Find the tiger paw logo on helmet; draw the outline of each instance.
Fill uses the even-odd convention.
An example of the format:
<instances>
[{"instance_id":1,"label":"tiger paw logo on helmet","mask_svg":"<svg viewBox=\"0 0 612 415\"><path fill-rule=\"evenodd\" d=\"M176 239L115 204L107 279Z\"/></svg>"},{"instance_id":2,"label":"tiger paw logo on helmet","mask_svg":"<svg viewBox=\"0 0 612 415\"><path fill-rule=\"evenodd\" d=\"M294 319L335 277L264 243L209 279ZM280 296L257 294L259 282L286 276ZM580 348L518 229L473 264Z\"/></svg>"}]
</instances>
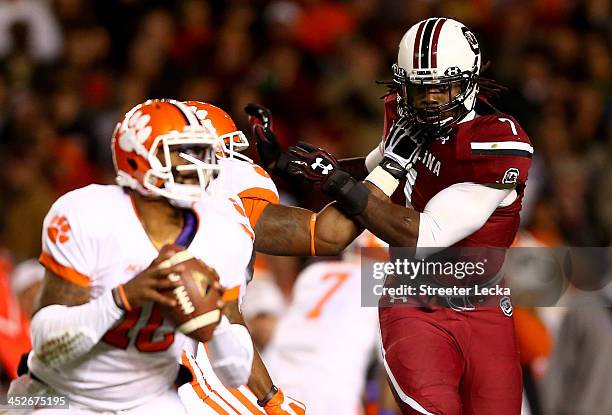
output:
<instances>
[{"instance_id":1,"label":"tiger paw logo on helmet","mask_svg":"<svg viewBox=\"0 0 612 415\"><path fill-rule=\"evenodd\" d=\"M144 114L140 111L136 111L128 120L128 128L123 131L122 132L118 140L119 145L124 151L128 152L140 149L142 146L150 136L153 128L149 124L151 117L149 114Z\"/></svg>"},{"instance_id":2,"label":"tiger paw logo on helmet","mask_svg":"<svg viewBox=\"0 0 612 415\"><path fill-rule=\"evenodd\" d=\"M62 244L67 242L70 239L68 234L71 228L65 216L54 215L49 226L47 229L47 233L50 240L57 244L58 243Z\"/></svg>"}]
</instances>

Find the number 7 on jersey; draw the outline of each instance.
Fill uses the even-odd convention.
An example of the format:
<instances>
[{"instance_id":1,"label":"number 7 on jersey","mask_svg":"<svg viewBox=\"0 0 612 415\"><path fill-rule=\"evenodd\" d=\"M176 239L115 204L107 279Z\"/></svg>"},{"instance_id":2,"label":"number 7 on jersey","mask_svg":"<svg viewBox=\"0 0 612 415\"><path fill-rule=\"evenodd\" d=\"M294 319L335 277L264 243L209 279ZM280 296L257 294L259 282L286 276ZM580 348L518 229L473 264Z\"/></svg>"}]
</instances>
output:
<instances>
[{"instance_id":1,"label":"number 7 on jersey","mask_svg":"<svg viewBox=\"0 0 612 415\"><path fill-rule=\"evenodd\" d=\"M335 273L331 273L325 274L322 278L323 282L331 279L335 279L335 281L331 287L327 290L314 307L308 312L307 317L309 319L315 319L321 315L321 311L324 306L333 296L335 292L339 289L341 285L345 283L349 276L349 274L344 272L339 272Z\"/></svg>"}]
</instances>

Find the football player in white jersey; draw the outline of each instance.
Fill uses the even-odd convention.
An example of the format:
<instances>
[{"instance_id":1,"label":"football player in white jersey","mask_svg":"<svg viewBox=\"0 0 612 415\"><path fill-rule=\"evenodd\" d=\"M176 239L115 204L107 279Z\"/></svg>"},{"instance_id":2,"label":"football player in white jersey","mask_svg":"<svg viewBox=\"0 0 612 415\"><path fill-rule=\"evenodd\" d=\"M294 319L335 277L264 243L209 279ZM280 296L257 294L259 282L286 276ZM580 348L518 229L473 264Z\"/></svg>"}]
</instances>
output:
<instances>
[{"instance_id":1,"label":"football player in white jersey","mask_svg":"<svg viewBox=\"0 0 612 415\"><path fill-rule=\"evenodd\" d=\"M223 286L229 287L227 301L231 301L245 284L245 274L252 256L253 232L238 195L217 187L211 192L215 178L223 169L216 163L220 140L214 129L214 117L203 122L188 105L172 100L150 100L133 108L117 125L112 144L118 186L91 185L68 193L58 199L49 211L43 226L43 251L39 259L46 269L40 302L31 324L33 347L27 363L29 372L12 383L9 395L59 393L68 396L71 404L69 413L121 412L127 414L179 414L185 411L174 386L179 367L178 362L186 340L163 316L160 306L173 306L175 301L166 293L176 285L164 277L171 272L181 272L180 265L160 271L156 265L173 253L169 244L180 245L215 269ZM221 377L230 374L226 382L247 382L253 359L253 347L246 328L222 318L208 347L213 367Z\"/></svg>"}]
</instances>

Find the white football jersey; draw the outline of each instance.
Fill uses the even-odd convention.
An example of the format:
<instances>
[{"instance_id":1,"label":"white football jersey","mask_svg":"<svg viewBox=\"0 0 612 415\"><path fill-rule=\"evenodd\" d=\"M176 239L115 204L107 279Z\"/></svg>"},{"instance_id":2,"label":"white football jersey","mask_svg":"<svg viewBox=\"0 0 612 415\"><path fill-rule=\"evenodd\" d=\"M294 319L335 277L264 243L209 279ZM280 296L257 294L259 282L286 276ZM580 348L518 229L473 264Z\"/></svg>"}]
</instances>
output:
<instances>
[{"instance_id":1,"label":"white football jersey","mask_svg":"<svg viewBox=\"0 0 612 415\"><path fill-rule=\"evenodd\" d=\"M318 415L357 414L360 410L360 396L363 391L368 363L377 347L378 341L377 308L361 308L360 279L361 275L359 263L342 261L327 261L312 264L299 275L293 291L293 300L284 316L280 320L272 339L263 354L263 359L275 383L289 395L305 403L309 413Z\"/></svg>"},{"instance_id":2,"label":"white football jersey","mask_svg":"<svg viewBox=\"0 0 612 415\"><path fill-rule=\"evenodd\" d=\"M158 252L143 229L129 195L119 186L91 185L68 193L57 200L45 219L43 229L43 251L39 260L44 266L59 276L81 286L90 286L91 298L96 298L103 292L128 281L145 268L158 256ZM41 363L32 352L29 362L31 372L75 402L88 407L119 410L138 406L163 393L173 386L186 337L178 332L162 317L159 307L149 303L138 309L127 312L84 357L63 367L51 368ZM221 284L237 294L244 290L246 270L252 255L253 243L253 232L238 195L219 191L213 197L207 198L195 205L191 217L192 232L186 243L187 249L217 271L221 280Z\"/></svg>"},{"instance_id":3,"label":"white football jersey","mask_svg":"<svg viewBox=\"0 0 612 415\"><path fill-rule=\"evenodd\" d=\"M181 361L192 371L194 381L179 388L179 394L189 414L226 414L236 415L257 414L266 415L256 403L256 398L248 387L230 388L225 387L217 377L213 370L203 344L198 344L196 351L187 346ZM236 159L220 159L221 173L213 183L212 191L226 191L239 196L245 213L253 228L266 205L270 203L276 204L280 202L277 189L270 177L259 165Z\"/></svg>"}]
</instances>

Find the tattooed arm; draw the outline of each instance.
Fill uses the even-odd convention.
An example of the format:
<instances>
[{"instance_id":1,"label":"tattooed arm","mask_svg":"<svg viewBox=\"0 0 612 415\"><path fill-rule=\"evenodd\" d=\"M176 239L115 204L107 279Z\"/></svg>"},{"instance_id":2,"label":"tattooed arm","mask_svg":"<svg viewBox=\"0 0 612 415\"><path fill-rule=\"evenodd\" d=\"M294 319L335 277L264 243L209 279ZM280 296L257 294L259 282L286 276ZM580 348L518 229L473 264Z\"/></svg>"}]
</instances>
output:
<instances>
[{"instance_id":1,"label":"tattooed arm","mask_svg":"<svg viewBox=\"0 0 612 415\"><path fill-rule=\"evenodd\" d=\"M255 247L258 252L274 255L297 256L306 256L311 255L311 248L310 229L313 212L301 208L270 204L265 209L255 227ZM316 255L324 256L337 255L362 232L363 228L345 216L335 207L335 203L331 203L316 215L317 219L314 228L314 242Z\"/></svg>"},{"instance_id":2,"label":"tattooed arm","mask_svg":"<svg viewBox=\"0 0 612 415\"><path fill-rule=\"evenodd\" d=\"M80 305L88 302L90 297L89 287L83 287L72 283L62 278L47 270L44 277L42 285L41 292L38 302L35 308L35 313L44 307L54 304L70 306Z\"/></svg>"}]
</instances>

